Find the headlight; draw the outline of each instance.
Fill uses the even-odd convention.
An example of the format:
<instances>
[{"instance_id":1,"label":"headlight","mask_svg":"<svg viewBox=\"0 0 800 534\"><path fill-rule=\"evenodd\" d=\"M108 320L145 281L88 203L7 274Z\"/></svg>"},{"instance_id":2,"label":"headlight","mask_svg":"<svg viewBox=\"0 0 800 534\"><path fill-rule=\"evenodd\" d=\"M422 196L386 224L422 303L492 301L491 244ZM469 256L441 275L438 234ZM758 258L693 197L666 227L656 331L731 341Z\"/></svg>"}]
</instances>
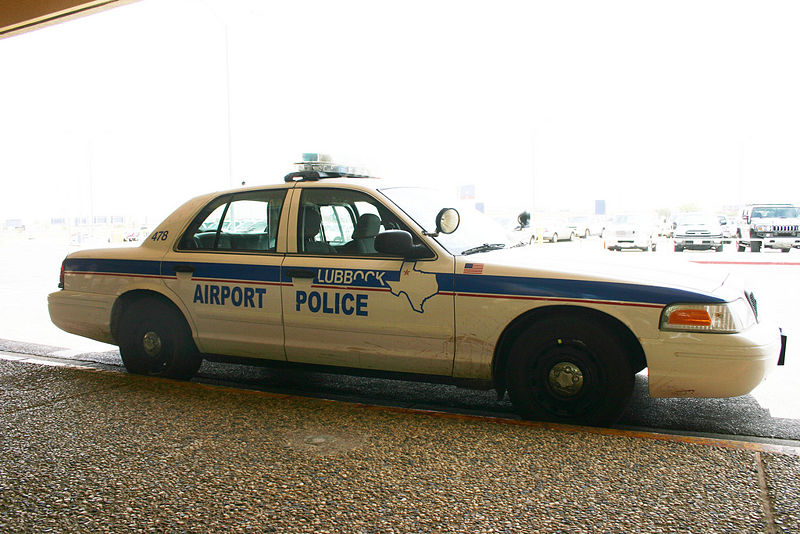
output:
<instances>
[{"instance_id":1,"label":"headlight","mask_svg":"<svg viewBox=\"0 0 800 534\"><path fill-rule=\"evenodd\" d=\"M755 229L757 232L765 232L770 230L770 226L768 225L757 225L756 224Z\"/></svg>"},{"instance_id":2,"label":"headlight","mask_svg":"<svg viewBox=\"0 0 800 534\"><path fill-rule=\"evenodd\" d=\"M674 331L688 331L710 333L735 333L746 329L756 323L756 318L752 307L743 297L732 302L717 304L673 304L666 307L662 313L660 325L661 330Z\"/></svg>"}]
</instances>

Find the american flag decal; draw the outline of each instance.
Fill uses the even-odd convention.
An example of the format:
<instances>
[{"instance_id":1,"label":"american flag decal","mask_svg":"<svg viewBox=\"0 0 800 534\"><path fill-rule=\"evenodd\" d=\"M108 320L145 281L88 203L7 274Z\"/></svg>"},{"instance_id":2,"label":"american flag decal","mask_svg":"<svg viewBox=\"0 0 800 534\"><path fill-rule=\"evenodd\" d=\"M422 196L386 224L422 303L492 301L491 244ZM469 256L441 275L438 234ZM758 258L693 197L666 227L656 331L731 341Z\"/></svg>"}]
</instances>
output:
<instances>
[{"instance_id":1,"label":"american flag decal","mask_svg":"<svg viewBox=\"0 0 800 534\"><path fill-rule=\"evenodd\" d=\"M464 267L463 274L482 274L484 264L478 263L466 263Z\"/></svg>"}]
</instances>

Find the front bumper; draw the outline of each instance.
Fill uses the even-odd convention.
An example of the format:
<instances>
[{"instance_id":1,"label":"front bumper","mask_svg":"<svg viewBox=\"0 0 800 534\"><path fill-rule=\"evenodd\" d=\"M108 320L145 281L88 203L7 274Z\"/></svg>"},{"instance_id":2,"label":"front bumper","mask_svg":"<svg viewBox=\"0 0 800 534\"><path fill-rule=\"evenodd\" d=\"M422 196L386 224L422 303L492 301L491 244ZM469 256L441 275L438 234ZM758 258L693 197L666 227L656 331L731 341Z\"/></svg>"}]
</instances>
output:
<instances>
[{"instance_id":1,"label":"front bumper","mask_svg":"<svg viewBox=\"0 0 800 534\"><path fill-rule=\"evenodd\" d=\"M735 334L716 334L661 332L658 338L641 340L647 359L650 396L655 397L698 397L721 398L744 395L750 392L764 380L770 371L785 359L786 338L775 324L759 323L743 332Z\"/></svg>"},{"instance_id":2,"label":"front bumper","mask_svg":"<svg viewBox=\"0 0 800 534\"><path fill-rule=\"evenodd\" d=\"M750 242L761 242L761 246L764 248L785 249L789 249L793 247L800 248L800 237L771 236L767 234L763 236L755 236L750 238Z\"/></svg>"},{"instance_id":3,"label":"front bumper","mask_svg":"<svg viewBox=\"0 0 800 534\"><path fill-rule=\"evenodd\" d=\"M674 241L675 245L687 249L695 249L699 250L715 248L723 246L723 236L693 236L685 235L683 236L675 236Z\"/></svg>"}]
</instances>

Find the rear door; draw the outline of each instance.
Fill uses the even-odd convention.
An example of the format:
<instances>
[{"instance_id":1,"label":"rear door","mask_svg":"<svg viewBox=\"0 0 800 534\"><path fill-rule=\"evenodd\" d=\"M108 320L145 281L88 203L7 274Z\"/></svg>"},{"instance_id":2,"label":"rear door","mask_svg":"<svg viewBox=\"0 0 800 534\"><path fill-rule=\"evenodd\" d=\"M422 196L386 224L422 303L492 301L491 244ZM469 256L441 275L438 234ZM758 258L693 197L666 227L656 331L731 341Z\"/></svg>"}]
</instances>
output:
<instances>
[{"instance_id":1,"label":"rear door","mask_svg":"<svg viewBox=\"0 0 800 534\"><path fill-rule=\"evenodd\" d=\"M176 248L163 257L162 274L175 277L166 279L166 285L180 300L188 311L198 347L202 352L285 360L280 281L280 270L284 255L277 250L285 250L285 218L282 214L287 189L280 188L236 193L218 197L209 203L195 218L184 233Z\"/></svg>"}]
</instances>

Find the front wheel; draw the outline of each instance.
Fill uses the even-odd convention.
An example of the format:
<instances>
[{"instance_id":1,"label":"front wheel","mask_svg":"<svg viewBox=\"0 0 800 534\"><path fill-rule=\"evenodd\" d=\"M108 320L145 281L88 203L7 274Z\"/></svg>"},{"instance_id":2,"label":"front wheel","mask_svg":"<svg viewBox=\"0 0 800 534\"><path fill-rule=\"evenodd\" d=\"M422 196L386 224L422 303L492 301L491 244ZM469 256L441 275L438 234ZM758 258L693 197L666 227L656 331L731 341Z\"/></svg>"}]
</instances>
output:
<instances>
[{"instance_id":1,"label":"front wheel","mask_svg":"<svg viewBox=\"0 0 800 534\"><path fill-rule=\"evenodd\" d=\"M564 315L557 315L535 323L512 345L507 368L506 381L510 397L518 413L525 418L575 424L583 424L604 426L613 424L619 417L630 399L633 390L634 373L626 351L617 336L587 319Z\"/></svg>"},{"instance_id":2,"label":"front wheel","mask_svg":"<svg viewBox=\"0 0 800 534\"><path fill-rule=\"evenodd\" d=\"M176 310L164 301L152 298L134 301L123 313L120 319L119 330L119 345L121 357L126 368L130 373L181 379L190 379L200 367L202 360L193 342L189 328L183 316Z\"/></svg>"}]
</instances>

